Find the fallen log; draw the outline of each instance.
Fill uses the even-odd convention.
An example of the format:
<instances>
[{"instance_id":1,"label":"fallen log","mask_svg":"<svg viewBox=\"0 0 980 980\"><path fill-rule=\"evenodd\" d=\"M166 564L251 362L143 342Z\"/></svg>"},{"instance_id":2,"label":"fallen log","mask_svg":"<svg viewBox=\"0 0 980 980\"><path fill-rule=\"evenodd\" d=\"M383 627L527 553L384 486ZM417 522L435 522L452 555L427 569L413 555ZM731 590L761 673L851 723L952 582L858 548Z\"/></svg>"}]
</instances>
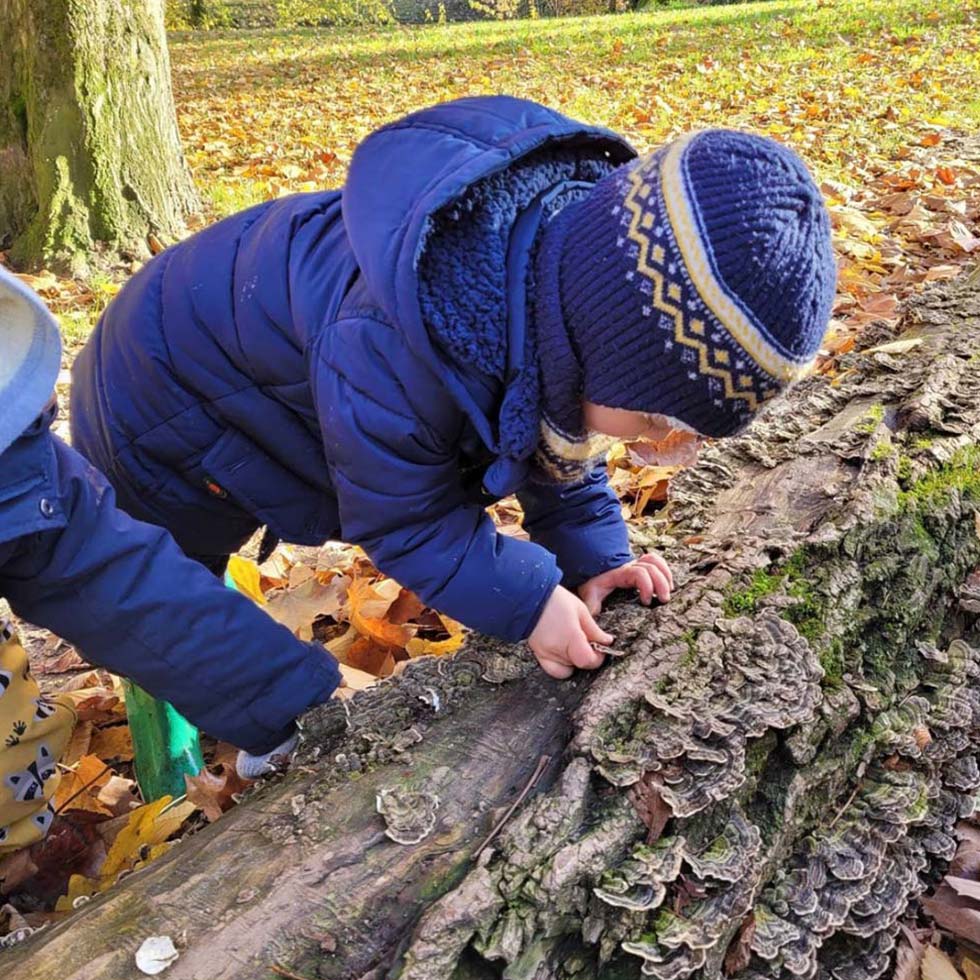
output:
<instances>
[{"instance_id":1,"label":"fallen log","mask_svg":"<svg viewBox=\"0 0 980 980\"><path fill-rule=\"evenodd\" d=\"M120 980L137 976L133 953L151 935L170 935L180 951L167 980L382 980L615 980L640 977L875 978L888 971L899 917L944 870L954 850L953 824L974 808L980 746L980 283L931 291L907 311L899 331L868 329L861 349L842 358L836 376L808 379L739 440L707 448L698 467L677 477L668 509L637 536L669 556L679 588L669 605L651 610L621 602L602 618L626 654L596 676L552 683L520 654L478 637L454 660L419 660L403 675L310 716L301 759L293 771L60 925L42 931L0 957L4 980Z\"/></svg>"}]
</instances>

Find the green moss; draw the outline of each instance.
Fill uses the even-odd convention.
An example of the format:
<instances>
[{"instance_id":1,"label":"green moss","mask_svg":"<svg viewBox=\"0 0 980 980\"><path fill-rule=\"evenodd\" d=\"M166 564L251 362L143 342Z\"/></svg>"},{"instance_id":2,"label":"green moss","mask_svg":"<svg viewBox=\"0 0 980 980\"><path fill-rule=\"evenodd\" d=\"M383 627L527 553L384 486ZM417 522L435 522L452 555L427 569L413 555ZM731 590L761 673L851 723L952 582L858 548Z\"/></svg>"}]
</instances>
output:
<instances>
[{"instance_id":1,"label":"green moss","mask_svg":"<svg viewBox=\"0 0 980 980\"><path fill-rule=\"evenodd\" d=\"M824 686L839 687L843 682L843 674L845 666L844 649L843 641L836 637L831 643L819 651L819 661L824 671Z\"/></svg>"},{"instance_id":2,"label":"green moss","mask_svg":"<svg viewBox=\"0 0 980 980\"><path fill-rule=\"evenodd\" d=\"M980 447L968 446L958 451L947 464L926 474L899 494L898 502L901 509L912 507L919 509L927 509L936 505L940 499L946 498L954 492L964 493L976 497L980 497Z\"/></svg>"},{"instance_id":3,"label":"green moss","mask_svg":"<svg viewBox=\"0 0 980 980\"><path fill-rule=\"evenodd\" d=\"M911 479L913 470L913 461L908 455L900 454L897 469L897 475L899 482L903 485L907 484Z\"/></svg>"},{"instance_id":4,"label":"green moss","mask_svg":"<svg viewBox=\"0 0 980 980\"><path fill-rule=\"evenodd\" d=\"M761 569L754 573L747 587L727 595L723 604L723 610L727 616L751 615L757 612L761 600L783 588L786 594L798 601L785 608L781 615L796 626L801 635L813 642L825 633L821 604L814 595L810 586L806 557L802 548L793 554L783 565L773 571Z\"/></svg>"},{"instance_id":5,"label":"green moss","mask_svg":"<svg viewBox=\"0 0 980 980\"><path fill-rule=\"evenodd\" d=\"M680 666L688 666L694 663L697 658L697 649L696 642L699 634L697 629L690 629L683 634L681 638L687 645L687 651L680 660Z\"/></svg>"},{"instance_id":6,"label":"green moss","mask_svg":"<svg viewBox=\"0 0 980 980\"><path fill-rule=\"evenodd\" d=\"M878 462L892 457L896 452L895 448L888 440L883 440L878 442L872 451L869 458L873 461Z\"/></svg>"},{"instance_id":7,"label":"green moss","mask_svg":"<svg viewBox=\"0 0 980 980\"><path fill-rule=\"evenodd\" d=\"M761 599L776 592L783 580L783 572L770 573L764 569L759 569L753 575L747 587L743 590L730 593L725 599L723 606L723 610L726 616L731 617L755 614Z\"/></svg>"},{"instance_id":8,"label":"green moss","mask_svg":"<svg viewBox=\"0 0 980 980\"><path fill-rule=\"evenodd\" d=\"M869 435L875 432L885 417L885 411L883 406L879 404L875 404L870 407L866 413L862 421L856 424L855 428L858 432Z\"/></svg>"}]
</instances>

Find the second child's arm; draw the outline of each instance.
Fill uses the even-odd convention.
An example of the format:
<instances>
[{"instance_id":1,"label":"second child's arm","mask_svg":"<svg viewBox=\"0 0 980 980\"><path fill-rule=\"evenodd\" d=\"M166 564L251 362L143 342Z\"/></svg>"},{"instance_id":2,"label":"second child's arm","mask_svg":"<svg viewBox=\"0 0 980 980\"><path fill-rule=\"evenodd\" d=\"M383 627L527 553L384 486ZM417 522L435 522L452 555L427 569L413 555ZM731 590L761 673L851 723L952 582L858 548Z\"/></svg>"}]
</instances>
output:
<instances>
[{"instance_id":1,"label":"second child's arm","mask_svg":"<svg viewBox=\"0 0 980 980\"><path fill-rule=\"evenodd\" d=\"M42 491L36 483L22 493L36 498L43 491L41 506L51 528L0 543L0 590L19 616L47 628L77 645L88 660L131 678L156 697L167 700L200 728L259 756L281 745L292 733L294 720L309 707L327 700L340 681L336 661L320 646L299 641L246 598L225 588L209 571L185 556L165 530L133 520L115 506L113 492L102 476L42 425L6 450L5 461L15 455L44 481ZM0 493L0 512L20 506L16 495ZM37 514L38 500L22 500Z\"/></svg>"}]
</instances>

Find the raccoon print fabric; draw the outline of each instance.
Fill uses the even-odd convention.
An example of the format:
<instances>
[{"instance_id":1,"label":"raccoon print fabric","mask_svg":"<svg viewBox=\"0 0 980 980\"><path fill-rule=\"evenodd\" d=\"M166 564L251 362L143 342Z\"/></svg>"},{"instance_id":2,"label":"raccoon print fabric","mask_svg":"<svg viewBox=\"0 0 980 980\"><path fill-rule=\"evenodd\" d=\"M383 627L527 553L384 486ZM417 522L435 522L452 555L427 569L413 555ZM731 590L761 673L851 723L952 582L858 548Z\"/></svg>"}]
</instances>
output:
<instances>
[{"instance_id":1,"label":"raccoon print fabric","mask_svg":"<svg viewBox=\"0 0 980 980\"><path fill-rule=\"evenodd\" d=\"M9 626L0 623L0 855L28 846L43 838L52 822L55 813L51 803L60 781L57 764L69 741L75 722L75 713L68 700L44 698L31 674L26 653Z\"/></svg>"}]
</instances>

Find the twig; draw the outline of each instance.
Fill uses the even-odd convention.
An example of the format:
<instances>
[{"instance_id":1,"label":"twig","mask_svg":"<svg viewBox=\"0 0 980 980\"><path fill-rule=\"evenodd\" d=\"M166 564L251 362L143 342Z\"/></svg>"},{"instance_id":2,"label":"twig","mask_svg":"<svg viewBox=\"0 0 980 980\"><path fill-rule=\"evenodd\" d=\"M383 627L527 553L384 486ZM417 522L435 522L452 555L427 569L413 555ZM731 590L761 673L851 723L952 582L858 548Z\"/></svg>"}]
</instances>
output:
<instances>
[{"instance_id":1,"label":"twig","mask_svg":"<svg viewBox=\"0 0 980 980\"><path fill-rule=\"evenodd\" d=\"M551 756L541 755L537 765L529 780L517 798L508 809L474 853L473 860L477 860L490 843L495 839L516 810L536 784L551 761Z\"/></svg>"},{"instance_id":2,"label":"twig","mask_svg":"<svg viewBox=\"0 0 980 980\"><path fill-rule=\"evenodd\" d=\"M268 968L270 971L284 977L288 978L288 980L310 980L310 978L294 973L276 964L271 964Z\"/></svg>"}]
</instances>

